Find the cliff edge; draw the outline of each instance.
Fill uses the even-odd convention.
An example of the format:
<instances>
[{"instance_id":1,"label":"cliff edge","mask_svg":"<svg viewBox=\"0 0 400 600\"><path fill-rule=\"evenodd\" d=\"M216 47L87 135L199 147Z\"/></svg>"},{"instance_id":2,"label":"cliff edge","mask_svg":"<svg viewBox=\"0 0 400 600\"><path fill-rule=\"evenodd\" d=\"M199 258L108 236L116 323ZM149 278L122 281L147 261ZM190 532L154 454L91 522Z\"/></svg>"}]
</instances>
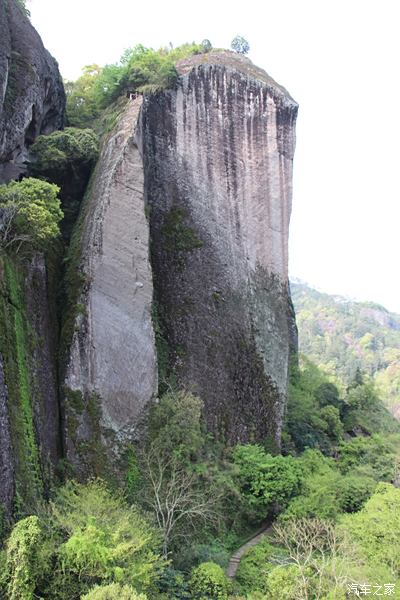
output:
<instances>
[{"instance_id":1,"label":"cliff edge","mask_svg":"<svg viewBox=\"0 0 400 600\"><path fill-rule=\"evenodd\" d=\"M28 149L39 134L48 134L55 130L62 128L64 120L65 94L57 63L44 47L40 37L21 8L15 0L1 0L0 5L0 173L0 184L14 179L24 172Z\"/></svg>"}]
</instances>

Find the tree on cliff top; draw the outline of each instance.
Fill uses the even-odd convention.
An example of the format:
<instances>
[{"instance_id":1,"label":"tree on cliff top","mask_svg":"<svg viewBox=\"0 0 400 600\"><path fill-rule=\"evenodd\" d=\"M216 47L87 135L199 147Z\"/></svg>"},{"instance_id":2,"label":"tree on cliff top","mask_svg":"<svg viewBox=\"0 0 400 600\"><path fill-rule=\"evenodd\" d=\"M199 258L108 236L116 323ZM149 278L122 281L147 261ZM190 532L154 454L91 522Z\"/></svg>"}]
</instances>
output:
<instances>
[{"instance_id":1,"label":"tree on cliff top","mask_svg":"<svg viewBox=\"0 0 400 600\"><path fill-rule=\"evenodd\" d=\"M240 54L248 54L249 50L250 50L250 46L246 39L241 36L236 36L232 41L231 46L232 50Z\"/></svg>"}]
</instances>

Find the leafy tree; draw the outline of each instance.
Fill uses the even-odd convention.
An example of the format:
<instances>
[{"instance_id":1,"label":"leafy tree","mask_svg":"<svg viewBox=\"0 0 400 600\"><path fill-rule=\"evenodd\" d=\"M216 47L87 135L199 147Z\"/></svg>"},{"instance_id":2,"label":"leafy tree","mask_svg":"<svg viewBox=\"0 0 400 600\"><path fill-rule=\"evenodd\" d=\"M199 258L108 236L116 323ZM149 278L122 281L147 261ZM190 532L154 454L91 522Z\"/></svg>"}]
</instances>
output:
<instances>
[{"instance_id":1,"label":"leafy tree","mask_svg":"<svg viewBox=\"0 0 400 600\"><path fill-rule=\"evenodd\" d=\"M46 250L50 243L60 234L59 225L63 215L57 195L59 191L58 186L33 178L27 178L19 182L14 181L6 185L0 185L0 247L4 250L11 248L18 253L21 247L40 250Z\"/></svg>"},{"instance_id":2,"label":"leafy tree","mask_svg":"<svg viewBox=\"0 0 400 600\"><path fill-rule=\"evenodd\" d=\"M212 49L212 45L210 41L211 40L205 39L201 42L202 49L204 53L210 52Z\"/></svg>"},{"instance_id":3,"label":"leafy tree","mask_svg":"<svg viewBox=\"0 0 400 600\"><path fill-rule=\"evenodd\" d=\"M232 40L231 45L231 49L240 54L248 54L248 53L250 49L249 43L241 36L237 36Z\"/></svg>"},{"instance_id":4,"label":"leafy tree","mask_svg":"<svg viewBox=\"0 0 400 600\"><path fill-rule=\"evenodd\" d=\"M193 570L189 584L192 593L192 597L197 600L208 600L211 598L214 600L228 600L229 582L222 568L218 565L212 562L208 562L201 564Z\"/></svg>"},{"instance_id":5,"label":"leafy tree","mask_svg":"<svg viewBox=\"0 0 400 600\"><path fill-rule=\"evenodd\" d=\"M93 64L83 68L81 77L75 82L69 81L65 82L66 98L67 96L66 111L68 124L73 127L85 128L91 125L98 116L100 111L99 103L95 93L95 86L102 70L98 65Z\"/></svg>"},{"instance_id":6,"label":"leafy tree","mask_svg":"<svg viewBox=\"0 0 400 600\"><path fill-rule=\"evenodd\" d=\"M169 393L162 398L160 404L153 409L150 416L150 428L151 440L142 454L142 470L145 480L145 486L141 494L144 505L154 513L163 536L163 551L166 556L171 543L178 538L185 539L207 523L214 523L218 518L216 507L220 496L213 490L204 488L202 474L194 466L205 440L202 430L202 403L198 398L186 392Z\"/></svg>"},{"instance_id":7,"label":"leafy tree","mask_svg":"<svg viewBox=\"0 0 400 600\"><path fill-rule=\"evenodd\" d=\"M256 510L256 514L261 518L265 518L272 509L280 511L288 504L289 500L299 492L302 473L301 467L293 457L273 456L266 453L259 445L237 445L233 453L233 459L239 470L240 489L250 506Z\"/></svg>"}]
</instances>

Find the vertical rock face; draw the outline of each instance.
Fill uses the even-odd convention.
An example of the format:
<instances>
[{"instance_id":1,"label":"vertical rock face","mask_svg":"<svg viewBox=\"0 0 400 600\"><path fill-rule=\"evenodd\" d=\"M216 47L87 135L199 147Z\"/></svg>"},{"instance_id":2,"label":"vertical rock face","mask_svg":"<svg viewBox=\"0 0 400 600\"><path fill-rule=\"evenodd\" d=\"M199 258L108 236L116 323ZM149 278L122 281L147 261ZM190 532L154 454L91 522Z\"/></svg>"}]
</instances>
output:
<instances>
[{"instance_id":1,"label":"vertical rock face","mask_svg":"<svg viewBox=\"0 0 400 600\"><path fill-rule=\"evenodd\" d=\"M39 134L47 134L63 126L65 96L62 82L56 62L44 47L38 34L15 0L1 0L0 5L0 177L0 184L16 177L25 170L24 163L27 156L27 150Z\"/></svg>"},{"instance_id":2,"label":"vertical rock face","mask_svg":"<svg viewBox=\"0 0 400 600\"><path fill-rule=\"evenodd\" d=\"M0 354L0 449L0 479L1 483L0 490L0 505L6 513L7 517L11 516L12 507L15 490L15 476L14 461L11 430L9 414L9 404L8 389L5 380L3 358Z\"/></svg>"},{"instance_id":3,"label":"vertical rock face","mask_svg":"<svg viewBox=\"0 0 400 600\"><path fill-rule=\"evenodd\" d=\"M49 297L48 278L43 255L39 254L22 261L2 256L0 260L0 468L1 480L0 503L10 517L16 500L20 510L31 510L51 484L57 463L61 457L60 426L57 392L55 335L56 331L54 320L54 300Z\"/></svg>"},{"instance_id":4,"label":"vertical rock face","mask_svg":"<svg viewBox=\"0 0 400 600\"><path fill-rule=\"evenodd\" d=\"M226 52L192 58L178 66L182 76L177 90L145 98L142 117L146 199L150 209L153 270L159 323L168 352L168 364L163 365L162 377L173 378L203 398L208 425L216 433L231 442L264 438L269 434L279 441L287 388L290 347L295 345L295 326L288 286L288 230L291 208L293 159L297 106L286 91L244 57Z\"/></svg>"},{"instance_id":5,"label":"vertical rock face","mask_svg":"<svg viewBox=\"0 0 400 600\"><path fill-rule=\"evenodd\" d=\"M141 105L141 97L133 102L129 102L112 135L105 141L93 179L92 188L86 200L85 213L82 225L80 270L84 279L84 290L78 301L73 337L67 361L65 379L65 440L67 458L73 463L78 474L84 475L103 471L110 457L115 460L119 450L128 441L137 438L141 413L157 391L157 371L155 345L151 314L152 296L152 277L149 256L149 230L144 207L143 174L140 133L137 123Z\"/></svg>"}]
</instances>

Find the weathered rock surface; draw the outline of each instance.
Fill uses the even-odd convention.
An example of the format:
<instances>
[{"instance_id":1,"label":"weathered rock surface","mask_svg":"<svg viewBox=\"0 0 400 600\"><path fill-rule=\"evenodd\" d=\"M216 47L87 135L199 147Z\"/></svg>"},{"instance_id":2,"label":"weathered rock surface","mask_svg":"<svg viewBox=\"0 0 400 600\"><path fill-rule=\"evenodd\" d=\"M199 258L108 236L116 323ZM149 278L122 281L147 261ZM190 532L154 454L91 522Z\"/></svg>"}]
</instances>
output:
<instances>
[{"instance_id":1,"label":"weathered rock surface","mask_svg":"<svg viewBox=\"0 0 400 600\"><path fill-rule=\"evenodd\" d=\"M1 0L0 5L0 177L0 184L16 178L25 170L24 162L27 157L27 150L39 134L47 134L63 127L65 95L57 63L44 47L40 37L24 13L14 0Z\"/></svg>"},{"instance_id":2,"label":"weathered rock surface","mask_svg":"<svg viewBox=\"0 0 400 600\"><path fill-rule=\"evenodd\" d=\"M50 298L48 276L43 255L37 254L28 259L18 260L2 256L0 262L0 478L0 507L5 508L6 516L11 516L13 508L18 505L20 510L31 510L49 489L61 455L61 437L56 370L56 334L54 296Z\"/></svg>"},{"instance_id":3,"label":"weathered rock surface","mask_svg":"<svg viewBox=\"0 0 400 600\"><path fill-rule=\"evenodd\" d=\"M292 164L295 141L296 104L286 91L244 57L225 52L193 57L178 66L182 76L177 90L145 98L142 117L146 199L150 209L153 270L158 313L165 343L169 346L169 364L163 375L167 378L171 375L203 399L209 428L230 442L265 438L269 433L278 443L287 390L290 349L294 347L296 330L288 286L288 236L292 191Z\"/></svg>"},{"instance_id":4,"label":"weathered rock surface","mask_svg":"<svg viewBox=\"0 0 400 600\"><path fill-rule=\"evenodd\" d=\"M32 257L27 268L25 282L25 292L26 316L35 341L31 346L30 359L30 368L34 382L32 397L34 411L33 415L42 468L42 478L46 487L51 485L55 470L61 457L61 436L57 373L57 327L56 323L54 290L49 284L48 273L44 256L39 253Z\"/></svg>"},{"instance_id":5,"label":"weathered rock surface","mask_svg":"<svg viewBox=\"0 0 400 600\"><path fill-rule=\"evenodd\" d=\"M82 255L80 268L85 279L85 291L79 299L80 313L77 317L65 375L65 446L67 458L73 463L78 474L85 475L94 471L103 471L108 459L100 454L105 448L108 455L117 454L127 441L137 438L139 421L145 408L157 391L157 370L155 344L151 313L153 289L149 253L149 228L145 213L140 131L137 125L141 102L140 98L128 104L114 131L104 144L94 176L92 189L86 201L81 243Z\"/></svg>"},{"instance_id":6,"label":"weathered rock surface","mask_svg":"<svg viewBox=\"0 0 400 600\"><path fill-rule=\"evenodd\" d=\"M15 490L15 479L14 458L11 437L11 430L9 414L8 395L8 390L5 382L3 360L0 354L0 447L0 504L8 517L10 517L12 512L12 508Z\"/></svg>"}]
</instances>

